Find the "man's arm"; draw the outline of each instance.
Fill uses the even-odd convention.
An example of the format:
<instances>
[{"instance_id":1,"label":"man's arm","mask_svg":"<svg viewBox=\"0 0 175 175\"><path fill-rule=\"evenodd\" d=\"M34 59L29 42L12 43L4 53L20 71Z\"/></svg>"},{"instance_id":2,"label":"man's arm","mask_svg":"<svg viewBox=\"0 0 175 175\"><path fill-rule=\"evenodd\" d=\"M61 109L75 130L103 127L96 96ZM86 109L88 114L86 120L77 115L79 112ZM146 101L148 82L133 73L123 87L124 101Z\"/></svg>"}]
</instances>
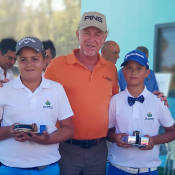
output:
<instances>
[{"instance_id":1,"label":"man's arm","mask_svg":"<svg viewBox=\"0 0 175 175\"><path fill-rule=\"evenodd\" d=\"M165 104L169 109L169 106L168 101L166 96L164 96L164 94L162 92L158 91L153 91L152 93L156 95L157 95L158 98L160 98L162 99L160 100L164 102L164 106Z\"/></svg>"}]
</instances>

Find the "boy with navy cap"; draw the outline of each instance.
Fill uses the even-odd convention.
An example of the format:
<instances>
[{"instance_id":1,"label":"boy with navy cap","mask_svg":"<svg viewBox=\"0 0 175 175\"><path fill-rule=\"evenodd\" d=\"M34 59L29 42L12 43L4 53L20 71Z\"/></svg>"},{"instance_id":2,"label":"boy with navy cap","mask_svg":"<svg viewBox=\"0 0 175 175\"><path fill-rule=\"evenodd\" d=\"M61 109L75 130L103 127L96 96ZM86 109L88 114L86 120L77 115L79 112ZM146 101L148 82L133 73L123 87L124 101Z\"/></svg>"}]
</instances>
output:
<instances>
[{"instance_id":1,"label":"boy with navy cap","mask_svg":"<svg viewBox=\"0 0 175 175\"><path fill-rule=\"evenodd\" d=\"M0 160L3 164L0 168L0 174L25 174L59 175L60 171L58 161L61 157L58 150L59 146L59 143L65 141L73 136L73 126L71 116L74 116L67 97L62 85L56 82L46 79L42 76L42 72L45 65L45 50L43 44L38 38L31 37L25 37L17 43L16 51L18 67L20 74L16 79L4 84L2 88L0 88L0 124L1 122L0 133L1 146L0 153ZM46 125L47 131L43 131L43 134L39 135L33 132L28 135L24 132L14 131L15 123L24 124L29 124ZM58 130L55 126L57 121L59 121L60 127Z\"/></svg>"},{"instance_id":2,"label":"boy with navy cap","mask_svg":"<svg viewBox=\"0 0 175 175\"><path fill-rule=\"evenodd\" d=\"M123 66L123 71L125 78L127 82L127 88L123 91L118 94L114 95L111 99L109 109L109 124L108 139L112 144L108 157L110 164L108 173L109 175L116 174L122 175L133 174L157 174L157 168L161 162L159 158L159 144L166 143L171 141L175 139L175 128L174 121L170 113L168 108L162 103L160 99L150 92L147 89L144 85L144 80L149 74L149 64L148 60L146 56L143 52L137 50L133 50L126 55L124 61L121 66ZM136 147L133 147L122 139L123 136L133 135L133 131L140 131L140 137L149 137L149 144L145 147L140 148ZM165 133L158 136L158 129L160 124L164 127Z\"/></svg>"}]
</instances>

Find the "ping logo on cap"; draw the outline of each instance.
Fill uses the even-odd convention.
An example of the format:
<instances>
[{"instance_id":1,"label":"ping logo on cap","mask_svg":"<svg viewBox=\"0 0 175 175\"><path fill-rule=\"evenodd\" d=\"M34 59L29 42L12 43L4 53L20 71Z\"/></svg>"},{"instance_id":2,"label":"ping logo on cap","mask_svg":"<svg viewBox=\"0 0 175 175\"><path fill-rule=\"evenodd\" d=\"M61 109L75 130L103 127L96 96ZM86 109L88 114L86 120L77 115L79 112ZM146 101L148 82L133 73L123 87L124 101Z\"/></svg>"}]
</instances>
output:
<instances>
[{"instance_id":1,"label":"ping logo on cap","mask_svg":"<svg viewBox=\"0 0 175 175\"><path fill-rule=\"evenodd\" d=\"M85 16L84 21L86 21L86 19L92 20L95 19L97 21L102 23L103 22L101 17L96 16L96 17L92 15L93 16Z\"/></svg>"},{"instance_id":2,"label":"ping logo on cap","mask_svg":"<svg viewBox=\"0 0 175 175\"><path fill-rule=\"evenodd\" d=\"M23 38L23 39L19 41L19 45L20 45L24 42L26 44L30 41L34 43L35 42L36 42L34 39L30 38Z\"/></svg>"}]
</instances>

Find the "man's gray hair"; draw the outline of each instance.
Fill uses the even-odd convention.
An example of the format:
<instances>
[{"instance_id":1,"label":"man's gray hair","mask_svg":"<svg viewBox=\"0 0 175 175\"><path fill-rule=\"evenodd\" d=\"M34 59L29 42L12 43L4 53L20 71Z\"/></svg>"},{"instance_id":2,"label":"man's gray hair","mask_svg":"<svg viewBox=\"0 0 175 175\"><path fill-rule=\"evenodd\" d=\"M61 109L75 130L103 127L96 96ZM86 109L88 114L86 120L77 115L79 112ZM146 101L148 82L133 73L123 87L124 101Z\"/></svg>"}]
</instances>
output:
<instances>
[{"instance_id":1,"label":"man's gray hair","mask_svg":"<svg viewBox=\"0 0 175 175\"><path fill-rule=\"evenodd\" d=\"M143 52L146 54L150 53L149 52L147 48L143 46L139 46L135 49Z\"/></svg>"}]
</instances>

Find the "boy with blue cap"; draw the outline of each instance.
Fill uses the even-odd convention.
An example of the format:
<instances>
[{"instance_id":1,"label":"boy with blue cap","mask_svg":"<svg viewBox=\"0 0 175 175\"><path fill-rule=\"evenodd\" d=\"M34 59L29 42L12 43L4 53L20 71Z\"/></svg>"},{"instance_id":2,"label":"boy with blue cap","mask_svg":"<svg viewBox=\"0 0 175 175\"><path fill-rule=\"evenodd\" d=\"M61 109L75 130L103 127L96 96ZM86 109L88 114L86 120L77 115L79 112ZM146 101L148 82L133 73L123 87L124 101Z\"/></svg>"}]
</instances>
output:
<instances>
[{"instance_id":1,"label":"boy with blue cap","mask_svg":"<svg viewBox=\"0 0 175 175\"><path fill-rule=\"evenodd\" d=\"M144 80L149 74L149 64L148 60L146 56L143 52L137 50L133 50L126 55L124 61L121 66L124 66L123 71L125 78L127 82L127 88L123 91L118 94L114 95L111 99L109 109L109 124L108 139L112 144L108 157L110 164L108 173L109 175L116 174L124 175L133 174L157 174L157 168L161 163L159 156L159 144L166 143L171 141L175 139L175 128L174 121L170 113L168 108L162 103L160 99L153 94L147 90L146 86L144 86ZM149 142L147 146L143 147L133 147L127 142L123 141L123 137L126 136L133 135L133 131L139 131L141 137L145 137L149 138ZM158 129L160 124L164 127L165 133L158 136Z\"/></svg>"}]
</instances>

